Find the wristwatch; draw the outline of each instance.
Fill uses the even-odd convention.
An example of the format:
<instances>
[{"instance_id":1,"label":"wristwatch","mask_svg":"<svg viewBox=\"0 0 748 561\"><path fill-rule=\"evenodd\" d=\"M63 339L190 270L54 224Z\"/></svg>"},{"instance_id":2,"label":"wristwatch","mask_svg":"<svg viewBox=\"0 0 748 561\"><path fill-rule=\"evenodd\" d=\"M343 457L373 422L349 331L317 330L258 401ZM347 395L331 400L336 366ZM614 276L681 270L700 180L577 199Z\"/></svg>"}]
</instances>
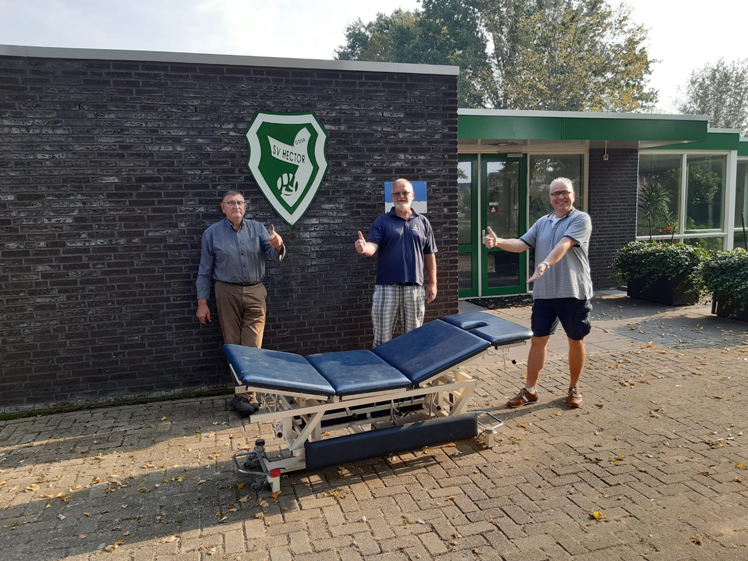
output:
<instances>
[{"instance_id":1,"label":"wristwatch","mask_svg":"<svg viewBox=\"0 0 748 561\"><path fill-rule=\"evenodd\" d=\"M550 268L551 265L550 264L548 261L543 261L538 265L544 265L546 266L546 270Z\"/></svg>"}]
</instances>

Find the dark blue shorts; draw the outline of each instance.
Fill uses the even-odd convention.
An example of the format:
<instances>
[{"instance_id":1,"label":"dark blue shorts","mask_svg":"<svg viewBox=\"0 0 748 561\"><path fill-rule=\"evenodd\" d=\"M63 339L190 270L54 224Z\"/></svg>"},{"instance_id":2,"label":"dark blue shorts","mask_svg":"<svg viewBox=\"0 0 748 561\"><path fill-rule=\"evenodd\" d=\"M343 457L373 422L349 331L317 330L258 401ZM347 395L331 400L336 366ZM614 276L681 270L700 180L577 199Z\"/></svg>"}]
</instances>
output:
<instances>
[{"instance_id":1,"label":"dark blue shorts","mask_svg":"<svg viewBox=\"0 0 748 561\"><path fill-rule=\"evenodd\" d=\"M531 318L531 328L535 337L543 337L553 334L560 320L568 338L575 340L583 340L591 331L590 313L593 309L589 300L580 300L572 298L560 298L558 299L540 299L534 300Z\"/></svg>"}]
</instances>

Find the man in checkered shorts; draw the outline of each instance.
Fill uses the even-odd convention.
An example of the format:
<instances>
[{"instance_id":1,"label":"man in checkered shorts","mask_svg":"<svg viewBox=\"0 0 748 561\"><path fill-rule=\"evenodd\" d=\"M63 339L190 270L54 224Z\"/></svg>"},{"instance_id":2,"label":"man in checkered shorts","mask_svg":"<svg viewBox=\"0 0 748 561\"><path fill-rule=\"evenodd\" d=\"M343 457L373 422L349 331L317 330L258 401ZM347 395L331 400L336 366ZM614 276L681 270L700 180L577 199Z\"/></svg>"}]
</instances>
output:
<instances>
[{"instance_id":1,"label":"man in checkered shorts","mask_svg":"<svg viewBox=\"0 0 748 561\"><path fill-rule=\"evenodd\" d=\"M412 184L403 178L393 182L392 191L393 208L374 222L366 239L360 231L355 246L358 253L368 257L378 253L378 270L372 305L372 319L374 335L373 348L391 339L398 319L405 333L424 324L425 303L431 303L437 296L436 245L431 225L426 217L417 213L411 206L414 197ZM424 284L424 267L429 281Z\"/></svg>"}]
</instances>

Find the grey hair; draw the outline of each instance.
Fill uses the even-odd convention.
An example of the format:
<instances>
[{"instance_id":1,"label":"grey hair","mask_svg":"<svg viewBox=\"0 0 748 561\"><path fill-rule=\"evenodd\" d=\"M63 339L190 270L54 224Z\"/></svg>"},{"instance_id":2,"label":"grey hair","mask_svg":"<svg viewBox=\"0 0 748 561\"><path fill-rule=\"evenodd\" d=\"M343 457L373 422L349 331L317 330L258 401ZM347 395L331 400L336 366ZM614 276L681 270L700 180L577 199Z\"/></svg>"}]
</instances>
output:
<instances>
[{"instance_id":1,"label":"grey hair","mask_svg":"<svg viewBox=\"0 0 748 561\"><path fill-rule=\"evenodd\" d=\"M223 197L223 200L224 202L227 197L238 195L243 197L242 193L238 191L234 190L228 190L230 191L226 191Z\"/></svg>"},{"instance_id":2,"label":"grey hair","mask_svg":"<svg viewBox=\"0 0 748 561\"><path fill-rule=\"evenodd\" d=\"M556 184L561 184L565 186L570 193L574 193L573 185L571 180L565 177L558 177L553 180L549 187L549 191Z\"/></svg>"}]
</instances>

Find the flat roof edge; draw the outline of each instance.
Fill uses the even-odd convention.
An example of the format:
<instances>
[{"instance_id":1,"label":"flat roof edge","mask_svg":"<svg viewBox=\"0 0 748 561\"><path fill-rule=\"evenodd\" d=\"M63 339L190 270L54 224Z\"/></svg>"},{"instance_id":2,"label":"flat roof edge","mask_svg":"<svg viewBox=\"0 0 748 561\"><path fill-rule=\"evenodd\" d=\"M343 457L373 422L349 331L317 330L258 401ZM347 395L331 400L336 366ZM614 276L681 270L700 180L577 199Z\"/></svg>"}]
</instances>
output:
<instances>
[{"instance_id":1,"label":"flat roof edge","mask_svg":"<svg viewBox=\"0 0 748 561\"><path fill-rule=\"evenodd\" d=\"M217 64L237 66L256 66L263 67L370 72L444 75L455 76L459 75L459 66L426 65L399 63L286 58L220 54L211 54L176 52L73 48L8 45L0 45L0 56L42 58L110 60L146 62Z\"/></svg>"},{"instance_id":2,"label":"flat roof edge","mask_svg":"<svg viewBox=\"0 0 748 561\"><path fill-rule=\"evenodd\" d=\"M709 117L704 115L632 113L590 112L568 111L549 111L480 109L458 108L458 116L508 117L564 118L603 119L630 119L653 120L667 120L708 121Z\"/></svg>"}]
</instances>

